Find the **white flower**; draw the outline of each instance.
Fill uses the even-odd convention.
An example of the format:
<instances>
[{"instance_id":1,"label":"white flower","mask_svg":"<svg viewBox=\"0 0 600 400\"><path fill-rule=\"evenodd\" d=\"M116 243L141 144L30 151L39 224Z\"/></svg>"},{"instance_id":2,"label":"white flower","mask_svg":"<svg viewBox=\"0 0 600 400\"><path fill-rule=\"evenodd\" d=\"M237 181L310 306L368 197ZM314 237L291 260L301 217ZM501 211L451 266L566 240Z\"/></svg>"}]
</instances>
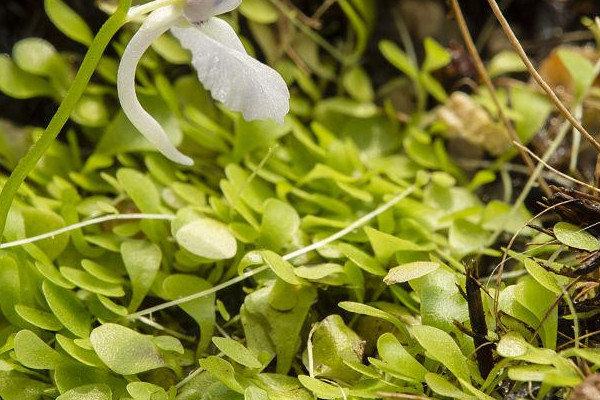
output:
<instances>
[{"instance_id":1,"label":"white flower","mask_svg":"<svg viewBox=\"0 0 600 400\"><path fill-rule=\"evenodd\" d=\"M161 6L150 13L128 44L124 52L119 66L117 87L120 102L125 113L135 127L164 155L173 161L187 165L193 165L192 159L182 153L173 146L162 127L140 104L135 93L135 71L138 63L145 51L157 38L170 29L173 35L180 41L181 45L192 52L192 64L197 71L199 80L215 99L223 103L232 110L241 112L246 120L265 119L274 119L281 124L289 109L289 92L283 79L275 70L261 63L248 55L232 27L226 22L214 16L233 10L240 4L242 0L201 0L167 1L163 0ZM139 8L151 9L151 2ZM158 4L160 0L152 2Z\"/></svg>"}]
</instances>

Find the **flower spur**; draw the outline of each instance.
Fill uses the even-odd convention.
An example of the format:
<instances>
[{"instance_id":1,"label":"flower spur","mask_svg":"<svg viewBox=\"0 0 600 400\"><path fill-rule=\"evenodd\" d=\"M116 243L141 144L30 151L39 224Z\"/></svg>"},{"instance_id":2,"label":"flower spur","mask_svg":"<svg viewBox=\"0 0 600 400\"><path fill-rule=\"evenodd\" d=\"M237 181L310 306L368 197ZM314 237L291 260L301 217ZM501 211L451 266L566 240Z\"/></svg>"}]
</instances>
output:
<instances>
[{"instance_id":1,"label":"flower spur","mask_svg":"<svg viewBox=\"0 0 600 400\"><path fill-rule=\"evenodd\" d=\"M283 78L273 69L248 55L233 28L225 21L214 16L231 11L240 5L241 0L156 0L133 9L129 15L134 16L152 10L142 25L129 42L122 56L118 72L117 85L119 100L126 115L132 123L146 138L155 147L165 156L171 160L185 165L193 165L193 160L176 149L170 141L161 125L141 106L135 91L135 71L143 54L157 38L169 30L192 55L192 65L196 70L200 81L215 99L223 103L232 110L241 112L246 120L271 119L281 123L289 110L289 91Z\"/></svg>"}]
</instances>

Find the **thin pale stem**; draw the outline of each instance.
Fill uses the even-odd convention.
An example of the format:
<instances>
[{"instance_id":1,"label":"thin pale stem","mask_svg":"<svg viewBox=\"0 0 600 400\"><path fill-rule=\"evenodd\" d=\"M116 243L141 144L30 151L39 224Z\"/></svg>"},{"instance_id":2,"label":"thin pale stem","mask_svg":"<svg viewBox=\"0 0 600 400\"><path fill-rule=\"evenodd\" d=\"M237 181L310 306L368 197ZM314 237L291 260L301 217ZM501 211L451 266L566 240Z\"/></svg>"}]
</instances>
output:
<instances>
[{"instance_id":1,"label":"thin pale stem","mask_svg":"<svg viewBox=\"0 0 600 400\"><path fill-rule=\"evenodd\" d=\"M521 144L515 142L515 145L527 151L534 158L548 169L553 172L566 179L572 182L583 186L595 192L600 193L600 188L599 188L576 179L558 170L551 166L546 162L536 155L530 150Z\"/></svg>"},{"instance_id":2,"label":"thin pale stem","mask_svg":"<svg viewBox=\"0 0 600 400\"><path fill-rule=\"evenodd\" d=\"M5 249L19 246L50 238L53 238L58 235L85 227L105 222L117 220L130 220L134 219L153 220L171 220L175 219L175 215L165 214L151 214L135 213L133 214L120 214L108 215L87 220L74 224L63 227L63 228L41 234L36 236L0 244L0 249Z\"/></svg>"},{"instance_id":3,"label":"thin pale stem","mask_svg":"<svg viewBox=\"0 0 600 400\"><path fill-rule=\"evenodd\" d=\"M545 91L547 95L561 113L596 149L600 152L600 144L581 124L571 113L537 71L531 62L495 0L487 0L493 12L496 17L514 49L518 54L524 63L528 71L541 88Z\"/></svg>"},{"instance_id":4,"label":"thin pale stem","mask_svg":"<svg viewBox=\"0 0 600 400\"><path fill-rule=\"evenodd\" d=\"M17 191L37 163L54 141L64 126L85 90L90 79L105 49L113 37L126 21L128 11L132 0L120 0L117 10L105 23L98 32L89 48L78 72L71 86L45 131L19 162L4 185L0 194L0 243L3 239L3 235L9 210Z\"/></svg>"},{"instance_id":5,"label":"thin pale stem","mask_svg":"<svg viewBox=\"0 0 600 400\"><path fill-rule=\"evenodd\" d=\"M322 247L348 234L389 209L395 205L400 201L414 192L417 187L411 186L381 206L360 218L345 228L326 238L313 244L287 254L282 257L286 261L300 256ZM126 318L131 320L174 306L195 300L215 293L223 289L245 280L250 277L267 270L268 266L264 265L236 277L206 290L168 302L128 315Z\"/></svg>"},{"instance_id":6,"label":"thin pale stem","mask_svg":"<svg viewBox=\"0 0 600 400\"><path fill-rule=\"evenodd\" d=\"M458 0L451 0L451 4L460 30L468 51L474 61L477 72L487 89L498 111L498 114L509 135L514 142L521 145L521 141L514 128L507 116L502 105L499 100L493 83L488 74L471 35ZM531 172L534 172L535 166L530 156L524 151L522 147L518 147L521 157ZM552 193L542 176L537 177L539 185L549 197Z\"/></svg>"}]
</instances>

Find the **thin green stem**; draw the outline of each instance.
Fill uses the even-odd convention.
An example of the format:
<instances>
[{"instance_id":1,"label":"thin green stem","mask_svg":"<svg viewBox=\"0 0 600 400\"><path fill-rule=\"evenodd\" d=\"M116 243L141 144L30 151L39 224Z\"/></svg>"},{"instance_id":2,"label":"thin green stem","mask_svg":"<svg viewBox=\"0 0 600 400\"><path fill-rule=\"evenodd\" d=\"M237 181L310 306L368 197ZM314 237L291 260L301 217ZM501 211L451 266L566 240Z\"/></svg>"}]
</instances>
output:
<instances>
[{"instance_id":1,"label":"thin green stem","mask_svg":"<svg viewBox=\"0 0 600 400\"><path fill-rule=\"evenodd\" d=\"M17 165L6 182L0 194L0 243L3 239L3 235L9 210L18 189L61 131L84 92L91 77L104 51L113 37L127 20L127 14L131 4L131 0L120 0L117 10L103 25L95 37L70 88L43 134L33 145Z\"/></svg>"}]
</instances>

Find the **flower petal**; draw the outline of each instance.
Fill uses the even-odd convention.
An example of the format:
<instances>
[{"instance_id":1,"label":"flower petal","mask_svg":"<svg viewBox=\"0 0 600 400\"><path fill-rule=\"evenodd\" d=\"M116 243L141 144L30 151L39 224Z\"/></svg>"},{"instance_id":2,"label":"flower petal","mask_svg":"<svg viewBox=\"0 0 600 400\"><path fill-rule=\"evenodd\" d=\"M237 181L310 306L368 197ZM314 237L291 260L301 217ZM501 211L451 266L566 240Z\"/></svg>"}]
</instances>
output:
<instances>
[{"instance_id":1,"label":"flower petal","mask_svg":"<svg viewBox=\"0 0 600 400\"><path fill-rule=\"evenodd\" d=\"M211 17L229 12L236 8L240 5L242 0L187 0L184 12L185 16L192 23L198 23L207 21Z\"/></svg>"},{"instance_id":2,"label":"flower petal","mask_svg":"<svg viewBox=\"0 0 600 400\"><path fill-rule=\"evenodd\" d=\"M119 100L124 112L131 122L143 135L155 147L166 157L173 161L186 165L193 165L193 160L177 150L170 141L162 127L141 105L136 95L135 88L135 72L140 59L152 42L174 25L182 15L182 8L173 6L169 6L158 9L150 14L129 42L122 56L118 72L117 85Z\"/></svg>"},{"instance_id":3,"label":"flower petal","mask_svg":"<svg viewBox=\"0 0 600 400\"><path fill-rule=\"evenodd\" d=\"M241 112L246 120L265 119L274 119L281 124L289 109L289 103L290 95L286 84L282 77L273 69L249 56L245 51L240 40L231 26L219 18L211 18L201 25L187 28L173 27L170 32L180 41L183 47L190 50L192 54L192 64L197 71L199 79L206 89L210 90L213 97L217 100L222 102L230 109Z\"/></svg>"}]
</instances>

